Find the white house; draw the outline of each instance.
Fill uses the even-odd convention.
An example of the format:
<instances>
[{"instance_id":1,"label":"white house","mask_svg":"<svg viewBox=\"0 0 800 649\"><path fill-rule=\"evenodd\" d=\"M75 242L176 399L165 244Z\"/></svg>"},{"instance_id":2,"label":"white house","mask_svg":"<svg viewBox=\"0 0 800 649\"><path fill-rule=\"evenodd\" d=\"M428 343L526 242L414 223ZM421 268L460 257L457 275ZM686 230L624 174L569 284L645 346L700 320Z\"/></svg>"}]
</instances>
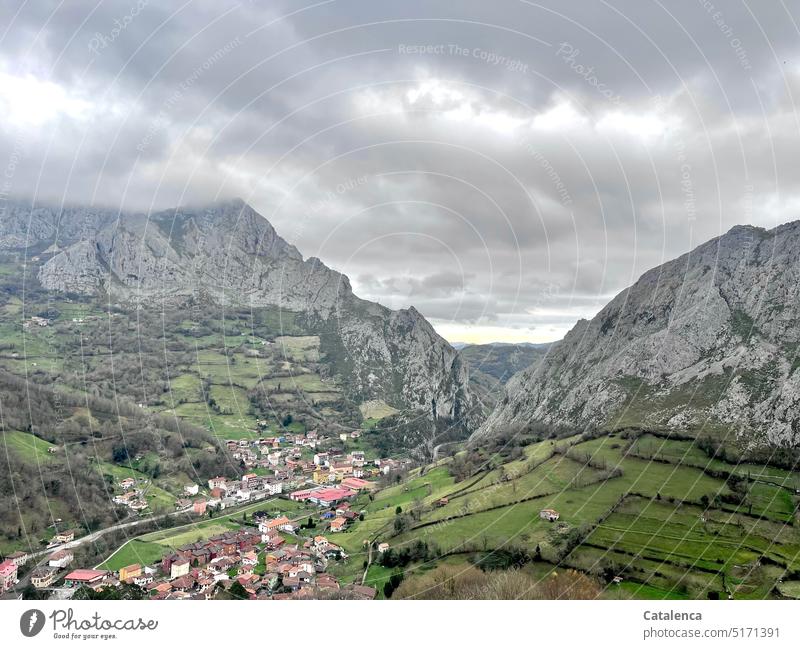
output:
<instances>
[{"instance_id":1,"label":"white house","mask_svg":"<svg viewBox=\"0 0 800 649\"><path fill-rule=\"evenodd\" d=\"M73 560L74 556L72 552L68 550L61 550L52 554L49 559L48 564L51 567L59 568L64 568L70 564Z\"/></svg>"},{"instance_id":2,"label":"white house","mask_svg":"<svg viewBox=\"0 0 800 649\"><path fill-rule=\"evenodd\" d=\"M541 510L539 514L540 518L552 522L559 520L560 514L556 510L548 508Z\"/></svg>"}]
</instances>

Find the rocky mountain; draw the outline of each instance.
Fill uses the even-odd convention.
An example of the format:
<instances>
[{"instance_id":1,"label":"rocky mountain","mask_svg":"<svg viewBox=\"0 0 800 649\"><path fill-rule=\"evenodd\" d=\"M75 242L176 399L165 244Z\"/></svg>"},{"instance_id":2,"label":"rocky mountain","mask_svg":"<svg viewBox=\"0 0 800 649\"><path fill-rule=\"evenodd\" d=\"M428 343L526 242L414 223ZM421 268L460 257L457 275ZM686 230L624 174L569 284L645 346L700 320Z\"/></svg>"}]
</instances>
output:
<instances>
[{"instance_id":1,"label":"rocky mountain","mask_svg":"<svg viewBox=\"0 0 800 649\"><path fill-rule=\"evenodd\" d=\"M581 427L636 425L730 436L744 443L794 446L800 442L800 367L797 356L800 332L800 221L768 230L742 225L674 260L647 272L631 287L623 291L590 321L580 320L564 339L553 346L541 363L513 377L506 386L506 396L472 439L520 428L532 422Z\"/></svg>"},{"instance_id":2,"label":"rocky mountain","mask_svg":"<svg viewBox=\"0 0 800 649\"><path fill-rule=\"evenodd\" d=\"M489 343L480 345L474 344L463 344L458 353L470 369L470 384L472 393L482 404L487 415L503 396L505 383L515 374L540 361L550 347L550 343L534 344Z\"/></svg>"},{"instance_id":3,"label":"rocky mountain","mask_svg":"<svg viewBox=\"0 0 800 649\"><path fill-rule=\"evenodd\" d=\"M542 358L550 347L552 343L536 344L490 343L486 344L468 344L459 350L461 357L469 364L472 371L478 371L493 378L499 383L504 384L516 373L527 368Z\"/></svg>"},{"instance_id":4,"label":"rocky mountain","mask_svg":"<svg viewBox=\"0 0 800 649\"><path fill-rule=\"evenodd\" d=\"M354 296L348 278L314 258L304 259L298 250L279 236L269 222L239 199L200 208L180 208L149 214L123 213L85 208L62 209L14 205L7 209L0 227L0 251L24 248L41 264L37 278L46 290L79 295L100 295L106 303L180 308L186 302L207 299L215 303L252 307L277 307L296 316L308 332L320 336L322 352L354 403L379 400L399 410L421 413L436 427L472 429L476 424L466 366L452 347L440 337L416 309L394 311Z\"/></svg>"}]
</instances>

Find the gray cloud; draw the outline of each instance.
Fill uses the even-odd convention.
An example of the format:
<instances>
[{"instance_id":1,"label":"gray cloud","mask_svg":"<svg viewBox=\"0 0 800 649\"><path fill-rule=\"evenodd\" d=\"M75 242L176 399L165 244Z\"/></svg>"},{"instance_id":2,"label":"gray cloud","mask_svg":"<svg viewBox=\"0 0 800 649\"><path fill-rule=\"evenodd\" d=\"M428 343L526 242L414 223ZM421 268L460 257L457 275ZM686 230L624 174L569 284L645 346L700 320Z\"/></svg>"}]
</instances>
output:
<instances>
[{"instance_id":1,"label":"gray cloud","mask_svg":"<svg viewBox=\"0 0 800 649\"><path fill-rule=\"evenodd\" d=\"M794 6L750 3L554 2L336 1L303 5L286 1L162 3L126 0L108 3L70 2L5 3L0 51L0 162L17 157L9 193L49 202L92 202L140 210L238 195L249 201L301 250L350 275L359 293L395 307L413 304L439 324L520 329L555 337L648 269L741 222L769 227L796 217L800 189L794 163L800 131L795 99L800 96L799 17Z\"/></svg>"}]
</instances>

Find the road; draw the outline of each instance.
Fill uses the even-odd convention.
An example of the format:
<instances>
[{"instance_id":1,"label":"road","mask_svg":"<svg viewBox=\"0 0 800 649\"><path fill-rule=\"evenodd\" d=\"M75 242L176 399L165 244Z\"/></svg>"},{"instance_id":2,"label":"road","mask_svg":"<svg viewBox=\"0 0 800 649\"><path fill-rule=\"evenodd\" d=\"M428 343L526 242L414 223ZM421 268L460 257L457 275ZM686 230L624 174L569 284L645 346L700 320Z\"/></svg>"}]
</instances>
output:
<instances>
[{"instance_id":1,"label":"road","mask_svg":"<svg viewBox=\"0 0 800 649\"><path fill-rule=\"evenodd\" d=\"M20 580L16 586L5 593L1 599L17 599L30 582L30 576L35 569L45 564L50 554L57 550L74 548L97 540L103 536L110 533L139 526L144 524L166 519L178 515L187 513L191 508L185 509L120 523L91 533L78 539L36 552L29 555L32 559L41 558ZM264 505L280 499L278 498L267 498L253 502L249 502L240 507L233 509L228 513L218 517L222 519L233 516L244 510L251 508L255 505ZM172 528L166 528L176 530L196 524L196 522L191 522ZM111 556L116 552L129 541L125 541Z\"/></svg>"},{"instance_id":2,"label":"road","mask_svg":"<svg viewBox=\"0 0 800 649\"><path fill-rule=\"evenodd\" d=\"M58 550L75 548L87 543L91 543L110 533L139 526L148 523L166 519L173 516L186 513L188 509L174 511L121 523L99 530L69 542L30 554L31 559L41 558L20 580L16 586L3 595L3 599L16 599L18 594L26 588L30 582L30 577L34 570L47 562L49 555Z\"/></svg>"}]
</instances>

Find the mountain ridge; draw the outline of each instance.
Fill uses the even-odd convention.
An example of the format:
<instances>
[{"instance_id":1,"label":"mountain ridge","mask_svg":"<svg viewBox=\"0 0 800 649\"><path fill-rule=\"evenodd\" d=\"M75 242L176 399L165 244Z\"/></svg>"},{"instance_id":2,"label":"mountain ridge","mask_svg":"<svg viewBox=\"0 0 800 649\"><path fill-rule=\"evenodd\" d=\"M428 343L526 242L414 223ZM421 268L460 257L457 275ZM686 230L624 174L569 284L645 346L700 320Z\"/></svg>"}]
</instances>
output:
<instances>
[{"instance_id":1,"label":"mountain ridge","mask_svg":"<svg viewBox=\"0 0 800 649\"><path fill-rule=\"evenodd\" d=\"M317 330L354 400L384 400L391 406L423 413L426 419L439 427L463 427L467 432L477 425L468 386L468 371L453 348L437 334L428 321L414 308L395 311L357 297L352 291L349 279L314 257L304 258L297 248L280 237L270 222L239 198L203 207L174 208L149 214L76 207L62 208L12 206L0 228L0 249L32 249L41 260L37 279L46 290L81 295L103 295L107 301L143 305L157 303L177 308L199 298L251 307L272 306L301 314L309 330Z\"/></svg>"},{"instance_id":2,"label":"mountain ridge","mask_svg":"<svg viewBox=\"0 0 800 649\"><path fill-rule=\"evenodd\" d=\"M796 359L800 336L800 313L791 307L800 298L798 256L800 252L800 220L769 229L740 225L678 257L646 272L631 286L623 290L591 320L579 320L563 340L555 344L541 363L509 380L504 398L472 438L477 440L504 430L521 428L533 421L579 427L634 425L663 427L671 430L699 429L733 436L746 444L796 445L800 439L800 379Z\"/></svg>"}]
</instances>

